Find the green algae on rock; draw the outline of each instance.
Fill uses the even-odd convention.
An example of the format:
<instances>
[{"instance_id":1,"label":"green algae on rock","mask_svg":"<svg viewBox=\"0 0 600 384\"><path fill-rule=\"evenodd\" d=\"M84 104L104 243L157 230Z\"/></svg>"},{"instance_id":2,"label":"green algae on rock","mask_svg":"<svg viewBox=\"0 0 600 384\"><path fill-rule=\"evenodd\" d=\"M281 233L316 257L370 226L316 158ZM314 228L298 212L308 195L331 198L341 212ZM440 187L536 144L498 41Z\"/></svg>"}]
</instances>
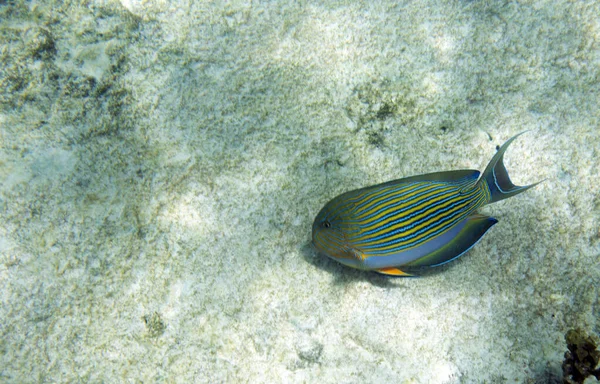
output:
<instances>
[{"instance_id":1,"label":"green algae on rock","mask_svg":"<svg viewBox=\"0 0 600 384\"><path fill-rule=\"evenodd\" d=\"M596 368L600 359L600 351L597 350L597 341L592 337L587 335L583 330L579 329L567 331L565 338L567 344L568 350L565 354L565 359L562 365L563 375L563 383L568 384L584 383L585 379L592 376L600 380L600 368Z\"/></svg>"}]
</instances>

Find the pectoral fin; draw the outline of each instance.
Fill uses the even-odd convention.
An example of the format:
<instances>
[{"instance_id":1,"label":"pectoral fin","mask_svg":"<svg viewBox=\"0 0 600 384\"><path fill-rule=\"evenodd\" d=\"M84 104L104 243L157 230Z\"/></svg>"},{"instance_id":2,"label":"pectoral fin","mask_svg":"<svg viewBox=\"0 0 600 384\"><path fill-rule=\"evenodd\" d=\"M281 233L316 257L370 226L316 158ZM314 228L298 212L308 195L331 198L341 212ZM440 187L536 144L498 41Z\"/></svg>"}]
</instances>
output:
<instances>
[{"instance_id":1,"label":"pectoral fin","mask_svg":"<svg viewBox=\"0 0 600 384\"><path fill-rule=\"evenodd\" d=\"M475 245L488 230L499 221L494 218L479 214L475 214L456 225L463 226L456 236L436 250L418 259L401 266L409 271L412 269L420 269L439 266L449 262L459 257Z\"/></svg>"}]
</instances>

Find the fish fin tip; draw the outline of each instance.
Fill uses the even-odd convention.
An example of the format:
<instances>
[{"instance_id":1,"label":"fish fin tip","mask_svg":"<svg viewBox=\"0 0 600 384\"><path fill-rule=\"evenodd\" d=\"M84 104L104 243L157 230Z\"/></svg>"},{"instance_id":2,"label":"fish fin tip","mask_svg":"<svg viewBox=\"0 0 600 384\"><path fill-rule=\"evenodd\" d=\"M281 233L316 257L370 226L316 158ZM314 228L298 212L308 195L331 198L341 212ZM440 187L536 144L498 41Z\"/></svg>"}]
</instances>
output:
<instances>
[{"instance_id":1,"label":"fish fin tip","mask_svg":"<svg viewBox=\"0 0 600 384\"><path fill-rule=\"evenodd\" d=\"M488 229L492 226L499 222L499 220L493 217L485 215L479 213L475 213L469 216L468 216L466 220L470 221L474 221L485 222L487 221L489 226L486 228Z\"/></svg>"}]
</instances>

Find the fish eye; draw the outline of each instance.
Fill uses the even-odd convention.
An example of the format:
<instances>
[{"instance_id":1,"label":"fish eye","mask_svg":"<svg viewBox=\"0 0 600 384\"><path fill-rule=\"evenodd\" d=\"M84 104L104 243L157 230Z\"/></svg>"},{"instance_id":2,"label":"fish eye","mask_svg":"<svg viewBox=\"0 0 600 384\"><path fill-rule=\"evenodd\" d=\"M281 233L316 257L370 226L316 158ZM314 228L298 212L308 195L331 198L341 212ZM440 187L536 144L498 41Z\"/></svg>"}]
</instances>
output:
<instances>
[{"instance_id":1,"label":"fish eye","mask_svg":"<svg viewBox=\"0 0 600 384\"><path fill-rule=\"evenodd\" d=\"M329 228L331 227L331 223L328 221L326 220L322 222L321 225L324 228Z\"/></svg>"}]
</instances>

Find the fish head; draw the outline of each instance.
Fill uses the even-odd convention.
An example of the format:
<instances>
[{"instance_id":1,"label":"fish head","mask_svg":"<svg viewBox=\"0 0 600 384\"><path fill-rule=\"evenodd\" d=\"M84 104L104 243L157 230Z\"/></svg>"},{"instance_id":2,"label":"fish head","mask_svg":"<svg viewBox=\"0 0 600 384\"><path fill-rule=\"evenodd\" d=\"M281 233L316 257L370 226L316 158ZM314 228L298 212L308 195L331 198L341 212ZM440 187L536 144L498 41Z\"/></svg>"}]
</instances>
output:
<instances>
[{"instance_id":1,"label":"fish head","mask_svg":"<svg viewBox=\"0 0 600 384\"><path fill-rule=\"evenodd\" d=\"M354 229L349 218L339 211L333 201L323 208L316 217L313 223L312 230L312 241L317 250L321 253L345 265L361 269L363 262L362 254L350 244L348 235L354 231Z\"/></svg>"}]
</instances>

